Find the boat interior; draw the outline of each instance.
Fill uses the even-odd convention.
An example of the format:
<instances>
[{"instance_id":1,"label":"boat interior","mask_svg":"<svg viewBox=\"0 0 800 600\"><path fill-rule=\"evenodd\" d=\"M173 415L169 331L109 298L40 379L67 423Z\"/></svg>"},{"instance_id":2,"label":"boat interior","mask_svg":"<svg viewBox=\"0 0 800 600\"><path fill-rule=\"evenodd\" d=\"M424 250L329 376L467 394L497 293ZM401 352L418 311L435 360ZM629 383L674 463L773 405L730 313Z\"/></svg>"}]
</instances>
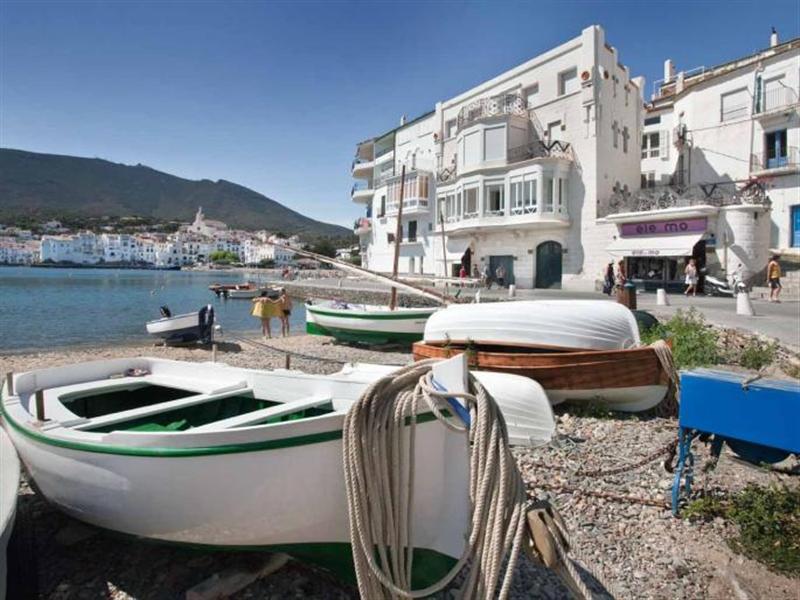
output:
<instances>
[{"instance_id":1,"label":"boat interior","mask_svg":"<svg viewBox=\"0 0 800 600\"><path fill-rule=\"evenodd\" d=\"M46 422L43 431L63 427L72 431L98 434L120 432L157 434L161 433L222 431L308 419L346 410L371 379L359 371L343 372L334 376L315 376L293 371L260 371L230 367L216 363L185 363L158 359L138 358L103 361L23 373L14 376L14 397L4 394L5 408L16 400L32 419L37 417L36 392L41 391Z\"/></svg>"}]
</instances>

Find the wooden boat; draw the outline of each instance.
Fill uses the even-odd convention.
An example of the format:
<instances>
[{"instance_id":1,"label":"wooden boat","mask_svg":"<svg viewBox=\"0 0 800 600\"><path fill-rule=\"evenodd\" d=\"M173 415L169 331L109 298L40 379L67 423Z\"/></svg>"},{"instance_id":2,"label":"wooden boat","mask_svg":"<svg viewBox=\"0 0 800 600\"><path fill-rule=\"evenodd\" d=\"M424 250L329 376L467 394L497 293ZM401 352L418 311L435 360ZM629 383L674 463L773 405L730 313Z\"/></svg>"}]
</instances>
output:
<instances>
[{"instance_id":1,"label":"wooden boat","mask_svg":"<svg viewBox=\"0 0 800 600\"><path fill-rule=\"evenodd\" d=\"M617 350L639 346L640 340L636 318L629 309L618 303L602 300L548 300L542 301L523 301L452 305L438 312L429 319L425 327L424 338L426 343L439 345L448 343L459 344L475 343L521 347L596 350Z\"/></svg>"},{"instance_id":2,"label":"wooden boat","mask_svg":"<svg viewBox=\"0 0 800 600\"><path fill-rule=\"evenodd\" d=\"M279 289L269 286L263 286L250 285L246 286L241 286L228 290L228 296L232 299L250 299L258 297L264 292L273 297L277 297L279 293Z\"/></svg>"},{"instance_id":3,"label":"wooden boat","mask_svg":"<svg viewBox=\"0 0 800 600\"><path fill-rule=\"evenodd\" d=\"M445 359L466 352L471 368L525 376L535 380L544 388L551 403L555 405L567 401L589 402L595 401L615 410L630 412L644 411L655 406L666 396L669 380L653 348L645 347L606 351L558 351L497 345L444 346L418 342L412 346L415 360L434 358Z\"/></svg>"},{"instance_id":4,"label":"wooden boat","mask_svg":"<svg viewBox=\"0 0 800 600\"><path fill-rule=\"evenodd\" d=\"M310 375L292 371L256 371L213 363L197 364L149 358L122 358L14 374L5 385L0 406L5 427L35 483L47 499L69 515L104 528L156 540L220 548L246 548L285 552L353 577L342 456L342 428L346 410L380 374L376 369L354 368L332 375ZM450 569L462 553L470 511L466 435L443 426L430 414L421 414L416 432L413 523L415 535L415 585L427 585Z\"/></svg>"},{"instance_id":5,"label":"wooden boat","mask_svg":"<svg viewBox=\"0 0 800 600\"><path fill-rule=\"evenodd\" d=\"M206 343L213 338L214 308L209 305L196 312L173 316L166 305L161 307L162 318L147 322L146 329L149 334L155 337L163 339L166 343L187 343L199 341Z\"/></svg>"},{"instance_id":6,"label":"wooden boat","mask_svg":"<svg viewBox=\"0 0 800 600\"><path fill-rule=\"evenodd\" d=\"M7 547L14 526L18 491L20 476L20 463L13 445L5 431L0 427L0 479L0 600L5 600L7 588Z\"/></svg>"},{"instance_id":7,"label":"wooden boat","mask_svg":"<svg viewBox=\"0 0 800 600\"><path fill-rule=\"evenodd\" d=\"M332 336L341 341L371 344L400 343L409 343L422 339L426 321L439 308L406 308L398 307L393 310L384 305L370 305L321 300L308 300L306 304L306 332L311 334Z\"/></svg>"}]
</instances>

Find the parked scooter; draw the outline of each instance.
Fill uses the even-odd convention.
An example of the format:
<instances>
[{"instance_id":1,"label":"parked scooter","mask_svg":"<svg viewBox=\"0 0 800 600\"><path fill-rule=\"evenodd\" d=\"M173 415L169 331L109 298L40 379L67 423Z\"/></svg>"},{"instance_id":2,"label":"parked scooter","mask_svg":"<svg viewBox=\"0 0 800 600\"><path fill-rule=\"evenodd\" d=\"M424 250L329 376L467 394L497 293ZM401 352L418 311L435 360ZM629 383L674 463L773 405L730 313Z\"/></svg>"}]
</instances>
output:
<instances>
[{"instance_id":1,"label":"parked scooter","mask_svg":"<svg viewBox=\"0 0 800 600\"><path fill-rule=\"evenodd\" d=\"M729 281L704 273L704 287L706 295L734 297L736 293L748 292L746 284L742 281L740 271L737 269L732 276Z\"/></svg>"}]
</instances>

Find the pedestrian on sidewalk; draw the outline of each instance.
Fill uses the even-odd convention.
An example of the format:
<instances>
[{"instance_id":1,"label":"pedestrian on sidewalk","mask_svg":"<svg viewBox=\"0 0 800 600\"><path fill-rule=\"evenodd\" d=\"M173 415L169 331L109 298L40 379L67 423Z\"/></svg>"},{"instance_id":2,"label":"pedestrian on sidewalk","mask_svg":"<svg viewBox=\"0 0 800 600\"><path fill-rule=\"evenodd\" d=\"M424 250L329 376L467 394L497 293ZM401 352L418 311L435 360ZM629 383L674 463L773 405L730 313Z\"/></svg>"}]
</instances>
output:
<instances>
[{"instance_id":1,"label":"pedestrian on sidewalk","mask_svg":"<svg viewBox=\"0 0 800 600\"><path fill-rule=\"evenodd\" d=\"M685 283L687 287L684 293L687 297L691 291L693 297L696 296L696 291L698 279L698 272L695 259L691 258L685 269Z\"/></svg>"},{"instance_id":2,"label":"pedestrian on sidewalk","mask_svg":"<svg viewBox=\"0 0 800 600\"><path fill-rule=\"evenodd\" d=\"M767 266L767 283L770 288L770 292L769 301L780 303L779 296L782 289L781 281L780 281L782 274L780 265L778 261L780 257L777 255L773 255Z\"/></svg>"},{"instance_id":3,"label":"pedestrian on sidewalk","mask_svg":"<svg viewBox=\"0 0 800 600\"><path fill-rule=\"evenodd\" d=\"M609 262L606 269L604 274L603 285L603 293L609 296L612 294L614 287L614 271L613 262Z\"/></svg>"},{"instance_id":4,"label":"pedestrian on sidewalk","mask_svg":"<svg viewBox=\"0 0 800 600\"><path fill-rule=\"evenodd\" d=\"M460 267L459 273L460 285L462 288L465 286L465 282L467 275L467 271L463 263L462 263Z\"/></svg>"},{"instance_id":5,"label":"pedestrian on sidewalk","mask_svg":"<svg viewBox=\"0 0 800 600\"><path fill-rule=\"evenodd\" d=\"M495 272L496 279L500 288L505 287L505 283L506 271L505 267L501 263L497 268Z\"/></svg>"}]
</instances>

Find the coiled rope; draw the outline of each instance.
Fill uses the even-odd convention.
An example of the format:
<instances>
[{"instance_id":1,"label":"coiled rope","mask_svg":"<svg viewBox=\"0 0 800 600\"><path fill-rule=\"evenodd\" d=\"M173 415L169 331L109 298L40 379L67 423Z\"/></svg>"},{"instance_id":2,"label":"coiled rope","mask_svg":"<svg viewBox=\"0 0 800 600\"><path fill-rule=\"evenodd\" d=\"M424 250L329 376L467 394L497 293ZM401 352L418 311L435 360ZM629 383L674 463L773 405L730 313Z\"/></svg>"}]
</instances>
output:
<instances>
[{"instance_id":1,"label":"coiled rope","mask_svg":"<svg viewBox=\"0 0 800 600\"><path fill-rule=\"evenodd\" d=\"M472 563L461 593L464 598L506 598L526 532L526 488L509 448L506 425L497 404L478 381L470 375L469 394L442 393L434 388L431 367L434 361L428 360L405 367L373 383L346 414L343 434L345 479L353 557L361 598L373 600L396 597L419 598L433 594L450 584L468 562ZM468 540L461 557L442 580L424 589L411 590L411 576L413 567L414 451L416 420L420 408L433 413L438 421L451 430L469 433L470 480L469 488L472 511ZM459 397L466 405L471 417L469 429L444 412L448 407L445 397Z\"/></svg>"}]
</instances>

